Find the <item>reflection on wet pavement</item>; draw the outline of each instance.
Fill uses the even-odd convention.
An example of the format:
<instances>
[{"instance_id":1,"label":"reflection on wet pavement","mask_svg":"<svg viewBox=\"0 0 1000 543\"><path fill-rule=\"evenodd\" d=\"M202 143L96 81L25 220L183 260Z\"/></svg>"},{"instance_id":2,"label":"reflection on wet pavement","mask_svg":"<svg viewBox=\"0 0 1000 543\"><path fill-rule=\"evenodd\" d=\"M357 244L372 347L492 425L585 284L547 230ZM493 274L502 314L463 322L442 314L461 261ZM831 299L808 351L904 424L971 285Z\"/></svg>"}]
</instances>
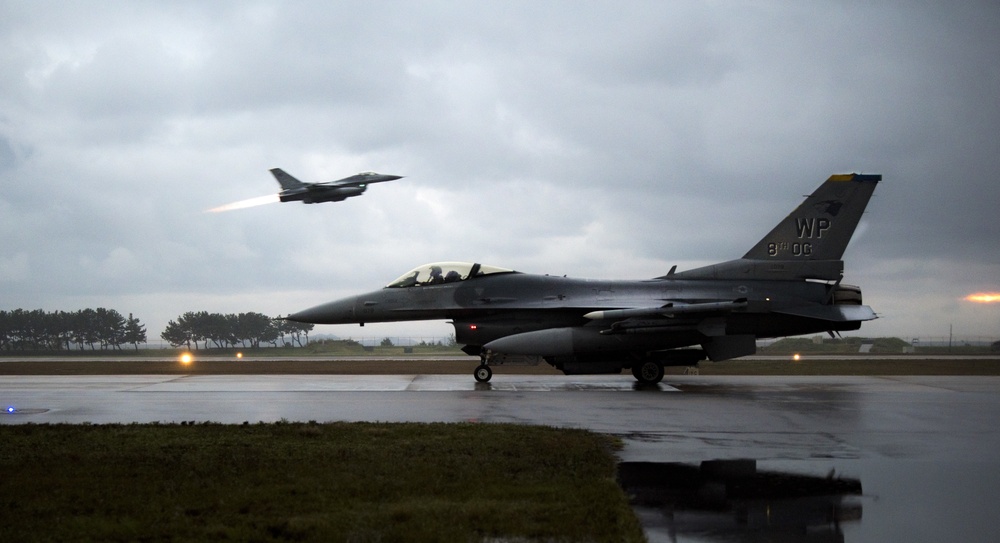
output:
<instances>
[{"instance_id":1,"label":"reflection on wet pavement","mask_svg":"<svg viewBox=\"0 0 1000 543\"><path fill-rule=\"evenodd\" d=\"M839 477L832 473L825 476L813 476L771 471L758 471L756 460L706 460L697 465L679 463L625 462L618 465L618 480L644 525L650 540L748 541L817 542L844 541L841 523L859 521L862 515L862 505L857 499L862 493L861 480Z\"/></svg>"}]
</instances>

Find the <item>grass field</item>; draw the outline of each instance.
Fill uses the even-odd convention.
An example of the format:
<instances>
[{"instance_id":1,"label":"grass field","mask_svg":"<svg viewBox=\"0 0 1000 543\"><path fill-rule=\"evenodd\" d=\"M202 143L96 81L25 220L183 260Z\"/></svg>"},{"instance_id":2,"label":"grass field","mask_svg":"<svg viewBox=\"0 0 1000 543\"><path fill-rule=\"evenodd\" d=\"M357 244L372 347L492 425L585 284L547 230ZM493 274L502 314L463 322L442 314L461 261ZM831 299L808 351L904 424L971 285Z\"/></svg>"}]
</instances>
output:
<instances>
[{"instance_id":1,"label":"grass field","mask_svg":"<svg viewBox=\"0 0 1000 543\"><path fill-rule=\"evenodd\" d=\"M615 479L614 439L584 431L509 425L473 424L281 423L248 425L0 425L0 541L150 541L183 540L294 541L502 541L512 540L577 541L641 541L641 529Z\"/></svg>"}]
</instances>

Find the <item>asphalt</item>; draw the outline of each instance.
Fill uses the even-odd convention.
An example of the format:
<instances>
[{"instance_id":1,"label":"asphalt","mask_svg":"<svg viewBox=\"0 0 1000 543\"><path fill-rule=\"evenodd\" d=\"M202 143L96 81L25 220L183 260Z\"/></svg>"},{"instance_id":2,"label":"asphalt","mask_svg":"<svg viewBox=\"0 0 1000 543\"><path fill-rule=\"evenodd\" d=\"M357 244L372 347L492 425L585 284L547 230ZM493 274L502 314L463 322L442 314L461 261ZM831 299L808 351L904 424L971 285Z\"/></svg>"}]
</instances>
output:
<instances>
[{"instance_id":1,"label":"asphalt","mask_svg":"<svg viewBox=\"0 0 1000 543\"><path fill-rule=\"evenodd\" d=\"M505 422L584 428L622 437L623 480L651 541L730 541L779 539L783 541L996 541L1000 530L995 521L995 504L1000 502L1000 377L768 377L670 376L657 387L638 387L630 376L496 375L490 384L477 384L467 375L96 375L92 376L0 376L0 404L14 411L0 414L1 424L48 423L213 422L234 423L267 421Z\"/></svg>"}]
</instances>

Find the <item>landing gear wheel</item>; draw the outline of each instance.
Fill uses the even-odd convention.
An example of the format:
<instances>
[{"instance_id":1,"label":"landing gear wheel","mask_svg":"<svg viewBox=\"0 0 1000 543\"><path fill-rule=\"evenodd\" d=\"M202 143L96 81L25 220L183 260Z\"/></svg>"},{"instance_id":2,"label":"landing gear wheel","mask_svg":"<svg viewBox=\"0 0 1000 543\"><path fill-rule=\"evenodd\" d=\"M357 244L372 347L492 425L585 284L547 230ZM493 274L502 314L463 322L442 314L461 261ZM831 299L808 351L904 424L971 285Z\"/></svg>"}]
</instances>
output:
<instances>
[{"instance_id":1,"label":"landing gear wheel","mask_svg":"<svg viewBox=\"0 0 1000 543\"><path fill-rule=\"evenodd\" d=\"M632 367L633 376L642 384L655 384L660 382L664 375L664 368L662 364L654 361L646 361Z\"/></svg>"},{"instance_id":2,"label":"landing gear wheel","mask_svg":"<svg viewBox=\"0 0 1000 543\"><path fill-rule=\"evenodd\" d=\"M491 368L487 365L481 363L474 371L474 376L477 382L484 383L489 382L492 376L492 372Z\"/></svg>"}]
</instances>

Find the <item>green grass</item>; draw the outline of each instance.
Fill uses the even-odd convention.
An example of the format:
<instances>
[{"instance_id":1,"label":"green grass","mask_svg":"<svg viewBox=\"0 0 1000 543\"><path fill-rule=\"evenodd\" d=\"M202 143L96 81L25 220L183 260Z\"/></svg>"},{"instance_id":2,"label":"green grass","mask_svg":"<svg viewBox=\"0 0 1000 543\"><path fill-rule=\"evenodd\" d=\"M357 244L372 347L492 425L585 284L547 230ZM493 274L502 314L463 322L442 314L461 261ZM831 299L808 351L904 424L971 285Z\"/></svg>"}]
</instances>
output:
<instances>
[{"instance_id":1,"label":"green grass","mask_svg":"<svg viewBox=\"0 0 1000 543\"><path fill-rule=\"evenodd\" d=\"M642 541L641 529L615 479L614 439L580 430L485 424L279 423L248 425L0 425L0 538L4 541L147 541L224 539L246 541L474 541L501 539L591 541Z\"/></svg>"}]
</instances>

